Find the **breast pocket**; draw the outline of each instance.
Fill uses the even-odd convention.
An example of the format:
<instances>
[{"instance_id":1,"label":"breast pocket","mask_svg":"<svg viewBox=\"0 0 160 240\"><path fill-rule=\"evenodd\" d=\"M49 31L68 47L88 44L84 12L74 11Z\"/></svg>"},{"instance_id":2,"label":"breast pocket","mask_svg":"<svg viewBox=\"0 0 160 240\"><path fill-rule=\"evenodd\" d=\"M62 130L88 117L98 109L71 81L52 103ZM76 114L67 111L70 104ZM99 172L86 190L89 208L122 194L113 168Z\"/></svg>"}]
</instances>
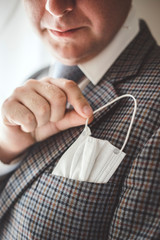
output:
<instances>
[{"instance_id":1,"label":"breast pocket","mask_svg":"<svg viewBox=\"0 0 160 240\"><path fill-rule=\"evenodd\" d=\"M112 183L103 184L74 180L58 176L52 175L49 173L44 173L40 178L25 195L26 203L30 209L28 217L30 222L29 227L31 233L38 234L41 238L39 239L50 239L59 240L63 239L74 240L102 240L106 238L113 213L116 199L117 187ZM24 205L24 198L23 203Z\"/></svg>"}]
</instances>

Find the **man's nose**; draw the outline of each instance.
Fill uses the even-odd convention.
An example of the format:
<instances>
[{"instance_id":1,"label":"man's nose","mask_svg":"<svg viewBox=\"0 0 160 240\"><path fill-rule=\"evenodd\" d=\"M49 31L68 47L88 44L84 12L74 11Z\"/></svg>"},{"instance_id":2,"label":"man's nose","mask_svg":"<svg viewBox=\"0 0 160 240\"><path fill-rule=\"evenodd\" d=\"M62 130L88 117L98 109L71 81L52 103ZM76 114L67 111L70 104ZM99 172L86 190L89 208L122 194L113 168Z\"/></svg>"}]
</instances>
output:
<instances>
[{"instance_id":1,"label":"man's nose","mask_svg":"<svg viewBox=\"0 0 160 240\"><path fill-rule=\"evenodd\" d=\"M45 8L51 15L59 17L62 16L67 13L73 10L74 6L74 4L75 0L47 0L46 3Z\"/></svg>"}]
</instances>

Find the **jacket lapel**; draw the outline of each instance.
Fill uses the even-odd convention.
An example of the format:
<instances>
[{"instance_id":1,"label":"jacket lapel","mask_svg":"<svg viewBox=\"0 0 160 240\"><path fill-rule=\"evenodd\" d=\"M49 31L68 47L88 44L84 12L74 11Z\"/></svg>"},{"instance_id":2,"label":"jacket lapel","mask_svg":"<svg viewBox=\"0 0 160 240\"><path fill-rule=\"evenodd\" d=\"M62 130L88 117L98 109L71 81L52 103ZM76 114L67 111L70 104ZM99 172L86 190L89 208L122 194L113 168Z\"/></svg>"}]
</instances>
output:
<instances>
[{"instance_id":1,"label":"jacket lapel","mask_svg":"<svg viewBox=\"0 0 160 240\"><path fill-rule=\"evenodd\" d=\"M21 165L13 174L9 180L5 188L2 192L0 200L0 220L8 209L36 178L38 178L45 169L52 165L53 167L56 161L67 149L77 138L82 131L85 126L80 126L82 127L73 128L53 136L45 141L37 144L30 148L27 152ZM93 108L95 110L119 96L116 92L116 84L124 80L128 77L136 75L145 57L149 50L152 46L154 42L149 32L146 27L142 26L143 29L136 38L116 61L114 65L110 69L103 78L98 85L95 86L90 82L83 92ZM109 111L118 103L115 103L106 109L97 113L94 117L94 121L89 125L92 127ZM145 43L146 36L150 40ZM137 52L134 50L137 49Z\"/></svg>"}]
</instances>

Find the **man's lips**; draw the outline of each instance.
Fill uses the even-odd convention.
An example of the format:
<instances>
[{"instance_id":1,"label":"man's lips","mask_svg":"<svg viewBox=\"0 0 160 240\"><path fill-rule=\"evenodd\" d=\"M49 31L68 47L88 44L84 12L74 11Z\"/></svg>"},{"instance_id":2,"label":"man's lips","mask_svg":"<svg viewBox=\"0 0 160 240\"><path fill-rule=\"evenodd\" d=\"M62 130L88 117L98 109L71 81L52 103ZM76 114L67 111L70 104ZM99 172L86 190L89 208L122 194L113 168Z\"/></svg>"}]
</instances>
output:
<instances>
[{"instance_id":1,"label":"man's lips","mask_svg":"<svg viewBox=\"0 0 160 240\"><path fill-rule=\"evenodd\" d=\"M75 28L64 30L56 30L48 29L49 33L52 35L59 37L70 37L81 29L83 28L81 27L77 27L79 28Z\"/></svg>"}]
</instances>

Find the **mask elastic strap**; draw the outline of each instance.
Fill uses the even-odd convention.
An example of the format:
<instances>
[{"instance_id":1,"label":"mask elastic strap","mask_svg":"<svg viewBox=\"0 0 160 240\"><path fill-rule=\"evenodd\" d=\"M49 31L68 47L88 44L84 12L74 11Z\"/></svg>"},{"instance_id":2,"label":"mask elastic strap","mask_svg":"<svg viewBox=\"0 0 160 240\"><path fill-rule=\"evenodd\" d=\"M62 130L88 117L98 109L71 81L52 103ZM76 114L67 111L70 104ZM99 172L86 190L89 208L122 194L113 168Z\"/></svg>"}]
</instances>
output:
<instances>
[{"instance_id":1,"label":"mask elastic strap","mask_svg":"<svg viewBox=\"0 0 160 240\"><path fill-rule=\"evenodd\" d=\"M125 140L122 147L120 151L122 152L125 147L129 137L133 123L134 122L135 116L137 109L137 101L134 96L129 94L125 94L125 95L120 96L101 107L94 111L93 114L94 114L102 110L115 102L120 100L124 98L129 98L129 97L133 99L134 101L134 108L130 124L128 130ZM88 122L89 118L87 118L85 125L86 128L88 126Z\"/></svg>"}]
</instances>

